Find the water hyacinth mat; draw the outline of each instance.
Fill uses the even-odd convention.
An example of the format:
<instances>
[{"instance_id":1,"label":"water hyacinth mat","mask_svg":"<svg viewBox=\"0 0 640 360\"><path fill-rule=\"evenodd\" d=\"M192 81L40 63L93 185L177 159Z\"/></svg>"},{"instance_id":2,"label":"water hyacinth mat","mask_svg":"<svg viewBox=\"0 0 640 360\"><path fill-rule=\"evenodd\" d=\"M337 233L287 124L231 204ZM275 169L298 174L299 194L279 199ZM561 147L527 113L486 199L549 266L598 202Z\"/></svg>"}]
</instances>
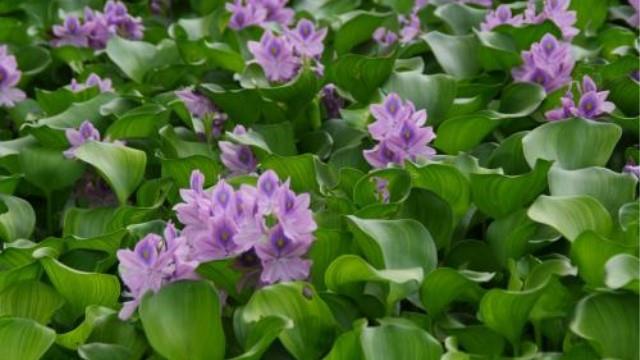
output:
<instances>
[{"instance_id":1,"label":"water hyacinth mat","mask_svg":"<svg viewBox=\"0 0 640 360\"><path fill-rule=\"evenodd\" d=\"M638 0L233 0L109 0L0 1L0 360L71 359L143 360L294 359L300 360L639 359L639 277L640 77Z\"/></svg>"}]
</instances>

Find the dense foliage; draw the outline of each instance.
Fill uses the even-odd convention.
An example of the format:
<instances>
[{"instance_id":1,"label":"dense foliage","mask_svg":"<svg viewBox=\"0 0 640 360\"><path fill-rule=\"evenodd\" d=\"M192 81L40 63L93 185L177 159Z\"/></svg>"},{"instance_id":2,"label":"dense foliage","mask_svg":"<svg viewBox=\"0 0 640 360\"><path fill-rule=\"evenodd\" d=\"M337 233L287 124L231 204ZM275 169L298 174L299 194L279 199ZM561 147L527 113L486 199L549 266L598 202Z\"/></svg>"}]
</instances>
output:
<instances>
[{"instance_id":1,"label":"dense foliage","mask_svg":"<svg viewBox=\"0 0 640 360\"><path fill-rule=\"evenodd\" d=\"M542 1L452 0L160 0L123 2L95 0L0 0L0 359L329 359L639 359L639 350L639 119L640 77L638 0L546 0Z\"/></svg>"}]
</instances>

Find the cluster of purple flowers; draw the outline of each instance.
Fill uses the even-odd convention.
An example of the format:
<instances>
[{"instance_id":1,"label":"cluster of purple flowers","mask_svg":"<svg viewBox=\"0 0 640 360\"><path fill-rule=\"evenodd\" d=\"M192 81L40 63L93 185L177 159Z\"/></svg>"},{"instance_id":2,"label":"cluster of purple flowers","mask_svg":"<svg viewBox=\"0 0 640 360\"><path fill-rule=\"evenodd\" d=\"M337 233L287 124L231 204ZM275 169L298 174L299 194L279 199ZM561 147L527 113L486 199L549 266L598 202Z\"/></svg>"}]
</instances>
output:
<instances>
[{"instance_id":1,"label":"cluster of purple flowers","mask_svg":"<svg viewBox=\"0 0 640 360\"><path fill-rule=\"evenodd\" d=\"M265 31L259 42L251 41L248 43L248 47L255 59L254 61L260 65L269 81L276 82L285 82L290 80L296 75L306 60L313 61L314 70L321 75L324 69L319 61L319 59L324 49L323 41L327 34L327 28L316 29L315 24L307 19L301 19L294 29L285 29L284 34L279 36L275 35L269 30Z\"/></svg>"},{"instance_id":2,"label":"cluster of purple flowers","mask_svg":"<svg viewBox=\"0 0 640 360\"><path fill-rule=\"evenodd\" d=\"M141 18L131 16L123 3L117 1L109 0L104 7L103 12L95 11L89 8L85 8L83 22L75 16L70 15L65 18L63 24L53 26L53 33L56 38L51 42L55 46L60 46L69 45L79 47L90 47L96 49L101 49L105 48L108 41L112 36L117 35L128 39L137 40L142 39L144 29Z\"/></svg>"},{"instance_id":3,"label":"cluster of purple flowers","mask_svg":"<svg viewBox=\"0 0 640 360\"><path fill-rule=\"evenodd\" d=\"M226 3L226 9L232 14L228 26L235 30L239 30L249 26L266 26L270 23L277 23L283 26L288 26L292 21L295 14L293 10L286 7L288 0L236 0L232 3Z\"/></svg>"},{"instance_id":4,"label":"cluster of purple flowers","mask_svg":"<svg viewBox=\"0 0 640 360\"><path fill-rule=\"evenodd\" d=\"M18 102L23 101L26 97L24 92L16 87L21 77L21 72L18 68L15 56L9 54L8 49L6 45L0 45L0 106L13 107Z\"/></svg>"},{"instance_id":5,"label":"cluster of purple flowers","mask_svg":"<svg viewBox=\"0 0 640 360\"><path fill-rule=\"evenodd\" d=\"M169 222L164 231L164 237L156 234L148 234L138 242L133 250L121 249L117 251L117 257L119 261L119 273L128 290L125 295L133 299L125 303L119 314L120 319L127 319L133 314L144 294L149 291L155 292L165 285L174 281L199 278L195 272L198 262L189 259L190 248L185 237L179 236L174 226Z\"/></svg>"},{"instance_id":6,"label":"cluster of purple flowers","mask_svg":"<svg viewBox=\"0 0 640 360\"><path fill-rule=\"evenodd\" d=\"M561 107L548 111L545 115L547 119L552 121L565 119L575 117L580 117L588 119L595 119L605 114L610 114L615 109L615 105L611 102L606 101L610 91L598 91L595 82L588 75L584 75L582 82L582 86L577 86L581 96L577 105L574 101L573 94L570 90L561 98Z\"/></svg>"},{"instance_id":7,"label":"cluster of purple flowers","mask_svg":"<svg viewBox=\"0 0 640 360\"><path fill-rule=\"evenodd\" d=\"M75 78L72 79L70 85L70 90L73 92L79 92L84 90L88 88L97 86L101 92L113 92L112 81L108 78L101 79L96 73L91 73L87 78L84 83L78 83Z\"/></svg>"},{"instance_id":8,"label":"cluster of purple flowers","mask_svg":"<svg viewBox=\"0 0 640 360\"><path fill-rule=\"evenodd\" d=\"M317 227L309 208L310 202L309 194L296 195L290 188L289 181L281 183L274 171L266 171L258 179L257 186L243 185L236 191L222 179L210 190L203 190L204 176L195 170L191 178L191 188L181 190L182 203L178 204L175 208L179 221L185 225L183 232L192 250L192 259L201 262L237 257L253 250L260 260L262 269L260 280L267 284L284 281L303 279L309 275L310 261L302 258L309 248L314 239L313 234Z\"/></svg>"},{"instance_id":9,"label":"cluster of purple flowers","mask_svg":"<svg viewBox=\"0 0 640 360\"><path fill-rule=\"evenodd\" d=\"M511 9L508 5L501 5L494 11L490 11L481 25L482 31L489 31L498 26L506 24L514 26L519 26L527 24L538 24L550 19L562 32L563 38L570 39L577 35L579 31L574 25L577 19L576 12L569 10L570 0L546 0L540 13L536 12L535 2L530 1L526 9L523 14L513 15Z\"/></svg>"},{"instance_id":10,"label":"cluster of purple flowers","mask_svg":"<svg viewBox=\"0 0 640 360\"><path fill-rule=\"evenodd\" d=\"M399 36L394 32L384 27L380 27L375 30L373 34L373 39L383 48L388 48L399 40L402 45L410 42L416 38L421 32L421 22L418 13L426 4L428 2L417 0L415 3L410 14L406 15L399 15L398 20L401 27Z\"/></svg>"},{"instance_id":11,"label":"cluster of purple flowers","mask_svg":"<svg viewBox=\"0 0 640 360\"><path fill-rule=\"evenodd\" d=\"M249 174L255 172L257 165L257 160L250 147L246 145L235 144L228 141L219 141L218 143L221 153L221 160L230 172L232 176ZM233 134L239 136L246 134L246 129L241 125L236 125L233 131Z\"/></svg>"},{"instance_id":12,"label":"cluster of purple flowers","mask_svg":"<svg viewBox=\"0 0 640 360\"><path fill-rule=\"evenodd\" d=\"M531 82L536 83L544 87L547 92L551 92L569 84L572 80L571 75L575 62L571 54L571 47L569 43L559 42L552 34L546 34L539 43L532 44L531 49L522 53L523 65L517 68L512 70L512 75L515 80L521 82Z\"/></svg>"},{"instance_id":13,"label":"cluster of purple flowers","mask_svg":"<svg viewBox=\"0 0 640 360\"><path fill-rule=\"evenodd\" d=\"M435 150L427 145L436 137L432 127L424 127L427 119L427 114L425 110L417 111L411 101L403 101L397 94L392 93L385 98L382 104L375 104L370 106L370 110L376 121L369 125L368 129L373 139L377 140L378 144L372 149L364 151L364 157L373 167L384 168L391 164L401 165L407 160L416 161L420 159L427 159L435 155Z\"/></svg>"},{"instance_id":14,"label":"cluster of purple flowers","mask_svg":"<svg viewBox=\"0 0 640 360\"><path fill-rule=\"evenodd\" d=\"M202 120L209 116L212 121L212 127L211 129L213 137L217 138L223 133L224 123L228 120L228 116L212 103L209 98L189 88L185 88L174 93L182 100L192 117Z\"/></svg>"}]
</instances>

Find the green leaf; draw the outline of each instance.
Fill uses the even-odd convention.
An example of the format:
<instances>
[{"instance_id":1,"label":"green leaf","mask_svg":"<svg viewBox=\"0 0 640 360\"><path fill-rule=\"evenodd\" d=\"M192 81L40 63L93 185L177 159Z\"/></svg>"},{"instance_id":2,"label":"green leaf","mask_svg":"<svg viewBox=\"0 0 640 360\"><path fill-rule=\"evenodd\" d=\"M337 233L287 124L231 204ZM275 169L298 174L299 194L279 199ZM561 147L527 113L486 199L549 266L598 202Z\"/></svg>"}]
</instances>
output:
<instances>
[{"instance_id":1,"label":"green leaf","mask_svg":"<svg viewBox=\"0 0 640 360\"><path fill-rule=\"evenodd\" d=\"M2 348L2 355L3 359L12 360L37 360L41 358L53 343L55 339L55 331L32 320L19 318L4 317L0 319L0 348Z\"/></svg>"},{"instance_id":2,"label":"green leaf","mask_svg":"<svg viewBox=\"0 0 640 360\"><path fill-rule=\"evenodd\" d=\"M88 142L77 148L75 154L77 158L95 167L103 178L108 182L117 196L120 204L124 205L129 197L136 189L141 182L144 176L146 164L146 154L142 151L117 144L100 142Z\"/></svg>"},{"instance_id":3,"label":"green leaf","mask_svg":"<svg viewBox=\"0 0 640 360\"><path fill-rule=\"evenodd\" d=\"M627 254L619 254L609 259L606 264L605 267L606 274L605 283L608 287L613 289L626 288L630 289L638 293L640 278L640 261L637 257Z\"/></svg>"},{"instance_id":4,"label":"green leaf","mask_svg":"<svg viewBox=\"0 0 640 360\"><path fill-rule=\"evenodd\" d=\"M414 188L407 199L403 203L396 217L401 218L413 219L421 223L431 234L438 249L446 248L450 243L456 222L451 206L442 198L431 191L419 188Z\"/></svg>"},{"instance_id":5,"label":"green leaf","mask_svg":"<svg viewBox=\"0 0 640 360\"><path fill-rule=\"evenodd\" d=\"M549 196L541 195L528 210L528 216L536 222L548 225L560 232L567 240L573 241L581 234L585 231L591 230L599 234L606 235L612 230L612 220L606 209L595 199L589 196Z\"/></svg>"},{"instance_id":6,"label":"green leaf","mask_svg":"<svg viewBox=\"0 0 640 360\"><path fill-rule=\"evenodd\" d=\"M532 131L523 138L523 149L527 162L533 167L537 159L555 160L560 167L570 170L593 166L605 166L611 155L616 144L620 138L622 131L620 127L614 124L581 119L570 119L570 120L551 122L538 127Z\"/></svg>"},{"instance_id":7,"label":"green leaf","mask_svg":"<svg viewBox=\"0 0 640 360\"><path fill-rule=\"evenodd\" d=\"M430 47L439 64L447 74L451 75L457 79L469 78L479 73L480 67L475 55L478 51L479 47L478 41L474 35L458 35L460 36L449 35L436 31L431 31L422 37Z\"/></svg>"},{"instance_id":8,"label":"green leaf","mask_svg":"<svg viewBox=\"0 0 640 360\"><path fill-rule=\"evenodd\" d=\"M109 307L115 307L120 294L120 283L117 277L113 275L78 271L67 266L55 259L48 257L42 257L40 261L50 281L59 294L66 300L66 304L62 309L65 321L68 323L72 322L84 313L86 307L90 305L101 305Z\"/></svg>"},{"instance_id":9,"label":"green leaf","mask_svg":"<svg viewBox=\"0 0 640 360\"><path fill-rule=\"evenodd\" d=\"M420 296L422 303L429 314L434 317L442 313L447 307L451 303L455 301L463 301L473 303L480 301L484 292L477 282L485 282L489 280L493 277L493 273L479 273L468 271L459 271L454 269L442 267L436 269L427 275L420 290Z\"/></svg>"},{"instance_id":10,"label":"green leaf","mask_svg":"<svg viewBox=\"0 0 640 360\"><path fill-rule=\"evenodd\" d=\"M345 54L355 46L361 43L371 40L373 32L394 16L389 13L383 13L365 12L360 10L344 14L340 17L343 22L335 34L333 45L338 55Z\"/></svg>"},{"instance_id":11,"label":"green leaf","mask_svg":"<svg viewBox=\"0 0 640 360\"><path fill-rule=\"evenodd\" d=\"M99 128L103 121L103 116L100 111L103 106L117 98L116 94L110 93L103 93L87 101L79 103L74 103L64 111L54 116L40 119L34 124L28 124L27 129L42 145L58 149L67 149L69 145L64 133L66 128L78 128L84 120L90 121Z\"/></svg>"},{"instance_id":12,"label":"green leaf","mask_svg":"<svg viewBox=\"0 0 640 360\"><path fill-rule=\"evenodd\" d=\"M41 324L46 325L54 314L64 303L64 299L55 291L50 287L36 280L28 280L14 283L0 292L0 316L12 316L31 319L36 321Z\"/></svg>"},{"instance_id":13,"label":"green leaf","mask_svg":"<svg viewBox=\"0 0 640 360\"><path fill-rule=\"evenodd\" d=\"M219 161L213 161L210 157L201 155L193 155L191 156L173 159L167 159L161 158L162 170L162 176L171 178L178 188L188 188L190 185L190 178L193 170L200 170L205 176L205 185L212 185L222 173L223 169Z\"/></svg>"},{"instance_id":14,"label":"green leaf","mask_svg":"<svg viewBox=\"0 0 640 360\"><path fill-rule=\"evenodd\" d=\"M60 150L39 147L23 149L19 154L18 158L22 172L23 172L26 180L41 190L45 194L50 194L54 191L70 187L81 177L84 172L85 168L82 163L65 158Z\"/></svg>"},{"instance_id":15,"label":"green leaf","mask_svg":"<svg viewBox=\"0 0 640 360\"><path fill-rule=\"evenodd\" d=\"M417 221L408 219L396 220L366 220L350 215L348 219L357 242L369 262L378 269L404 269L418 267L422 268L425 275L435 269L437 262L437 253L435 244L428 231Z\"/></svg>"},{"instance_id":16,"label":"green leaf","mask_svg":"<svg viewBox=\"0 0 640 360\"><path fill-rule=\"evenodd\" d=\"M372 360L397 359L416 359L433 360L440 359L442 354L442 349L440 344L434 337L424 330L413 324L397 321L401 319L381 319L381 326L375 327L368 327L363 330L360 336L360 341L365 359Z\"/></svg>"},{"instance_id":17,"label":"green leaf","mask_svg":"<svg viewBox=\"0 0 640 360\"><path fill-rule=\"evenodd\" d=\"M328 79L340 88L349 92L358 102L367 103L381 85L387 80L393 69L395 58L392 56L381 58L367 57L362 55L352 54L347 54L340 57L328 66L327 73Z\"/></svg>"},{"instance_id":18,"label":"green leaf","mask_svg":"<svg viewBox=\"0 0 640 360\"><path fill-rule=\"evenodd\" d=\"M105 322L108 317L116 314L115 310L100 306L90 305L85 309L85 316L82 322L74 329L58 335L56 341L57 344L68 349L75 350L87 341L93 331L101 322Z\"/></svg>"},{"instance_id":19,"label":"green leaf","mask_svg":"<svg viewBox=\"0 0 640 360\"><path fill-rule=\"evenodd\" d=\"M237 357L232 358L232 360L256 360L261 359L263 354L268 348L278 337L283 330L292 327L291 323L286 319L275 316L261 318L254 326L252 326L246 339L243 345L245 352Z\"/></svg>"},{"instance_id":20,"label":"green leaf","mask_svg":"<svg viewBox=\"0 0 640 360\"><path fill-rule=\"evenodd\" d=\"M330 309L309 284L298 282L289 282L265 287L255 292L250 300L242 311L241 318L244 323L255 323L266 317L277 316L292 322L292 327L284 330L279 334L279 339L289 353L297 359L313 359L318 358L328 351L336 334L336 323Z\"/></svg>"},{"instance_id":21,"label":"green leaf","mask_svg":"<svg viewBox=\"0 0 640 360\"><path fill-rule=\"evenodd\" d=\"M600 287L605 284L606 268L606 264L608 260L619 254L634 254L634 248L625 246L617 242L610 240L591 231L587 231L581 235L572 243L570 254L572 261L578 268L578 272L581 278L591 287Z\"/></svg>"},{"instance_id":22,"label":"green leaf","mask_svg":"<svg viewBox=\"0 0 640 360\"><path fill-rule=\"evenodd\" d=\"M169 114L168 110L161 106L154 104L146 104L130 110L120 116L107 130L106 135L111 139L147 138L156 135L159 129L167 122Z\"/></svg>"},{"instance_id":23,"label":"green leaf","mask_svg":"<svg viewBox=\"0 0 640 360\"><path fill-rule=\"evenodd\" d=\"M151 70L163 65L169 65L177 62L179 55L174 42L169 40L165 40L156 46L147 42L127 40L118 36L114 36L107 42L106 52L107 56L131 79L138 83L142 83L145 77Z\"/></svg>"},{"instance_id":24,"label":"green leaf","mask_svg":"<svg viewBox=\"0 0 640 360\"><path fill-rule=\"evenodd\" d=\"M607 20L607 15L608 3L596 0L572 0L570 4L570 9L576 11L577 15L577 21L574 26L589 34L595 33Z\"/></svg>"},{"instance_id":25,"label":"green leaf","mask_svg":"<svg viewBox=\"0 0 640 360\"><path fill-rule=\"evenodd\" d=\"M403 202L409 194L411 179L407 171L400 169L392 169L381 169L373 171L359 179L354 186L353 195L354 204L361 207L377 203L381 203L381 196L376 188L378 179L382 179L387 182L386 187L389 193L389 197L388 201L391 203Z\"/></svg>"},{"instance_id":26,"label":"green leaf","mask_svg":"<svg viewBox=\"0 0 640 360\"><path fill-rule=\"evenodd\" d=\"M428 124L436 126L441 123L446 117L448 110L453 104L456 94L456 84L453 78L447 75L440 74L430 75L425 75L414 72L394 72L382 88L388 93L396 92L403 99L412 101L417 109L426 109L428 117Z\"/></svg>"},{"instance_id":27,"label":"green leaf","mask_svg":"<svg viewBox=\"0 0 640 360\"><path fill-rule=\"evenodd\" d=\"M272 169L277 173L280 179L291 178L291 186L294 191L299 192L319 191L319 187L316 166L317 158L309 154L304 154L295 156L284 156L272 155L262 161L262 167L265 169Z\"/></svg>"},{"instance_id":28,"label":"green leaf","mask_svg":"<svg viewBox=\"0 0 640 360\"><path fill-rule=\"evenodd\" d=\"M356 297L360 296L365 284L368 283L376 283L385 285L385 297L384 301L388 310L391 310L398 301L417 291L423 278L423 271L420 267L394 270L377 270L361 258L355 255L342 255L333 261L327 269L325 273L325 282L329 290L341 294L351 295Z\"/></svg>"},{"instance_id":29,"label":"green leaf","mask_svg":"<svg viewBox=\"0 0 640 360\"><path fill-rule=\"evenodd\" d=\"M608 294L604 293L590 295L579 302L576 308L575 316L571 324L571 330L578 335L588 340L602 358L636 359L640 356L637 344L640 336L638 321L639 316L637 295L619 294Z\"/></svg>"},{"instance_id":30,"label":"green leaf","mask_svg":"<svg viewBox=\"0 0 640 360\"><path fill-rule=\"evenodd\" d=\"M533 201L547 186L547 173L552 163L541 159L530 173L522 175L480 174L470 174L470 181L473 200L479 210L495 218L503 217L512 213L524 207Z\"/></svg>"},{"instance_id":31,"label":"green leaf","mask_svg":"<svg viewBox=\"0 0 640 360\"><path fill-rule=\"evenodd\" d=\"M29 239L35 227L36 218L35 213L30 203L20 198L4 194L0 194L0 203L4 208L4 212L0 213L0 240L7 242L11 242L20 239Z\"/></svg>"},{"instance_id":32,"label":"green leaf","mask_svg":"<svg viewBox=\"0 0 640 360\"><path fill-rule=\"evenodd\" d=\"M445 22L453 32L454 35L462 35L470 33L473 28L477 28L485 19L487 11L483 9L472 7L457 3L446 3L446 4L439 6L435 9L434 14Z\"/></svg>"},{"instance_id":33,"label":"green leaf","mask_svg":"<svg viewBox=\"0 0 640 360\"><path fill-rule=\"evenodd\" d=\"M78 349L78 353L81 358L87 360L124 360L131 359L133 355L129 349L121 345L113 344L93 343L83 345Z\"/></svg>"},{"instance_id":34,"label":"green leaf","mask_svg":"<svg viewBox=\"0 0 640 360\"><path fill-rule=\"evenodd\" d=\"M504 336L515 346L518 346L523 329L529 318L529 314L540 297L543 293L544 286L525 291L510 291L494 288L487 292L483 297L480 303L479 314L484 324L488 327Z\"/></svg>"},{"instance_id":35,"label":"green leaf","mask_svg":"<svg viewBox=\"0 0 640 360\"><path fill-rule=\"evenodd\" d=\"M225 352L225 338L221 321L221 307L216 289L208 283L203 281L182 281L165 286L155 294L147 294L140 303L139 310L140 318L149 342L158 353L170 360L191 359L223 359Z\"/></svg>"},{"instance_id":36,"label":"green leaf","mask_svg":"<svg viewBox=\"0 0 640 360\"><path fill-rule=\"evenodd\" d=\"M438 164L434 163L419 167L412 164L407 167L411 175L414 187L422 188L431 191L446 201L450 206L456 216L461 218L467 211L470 204L470 185L467 179L456 167L446 164Z\"/></svg>"},{"instance_id":37,"label":"green leaf","mask_svg":"<svg viewBox=\"0 0 640 360\"><path fill-rule=\"evenodd\" d=\"M615 215L623 204L634 200L636 194L637 180L632 176L628 174L620 174L605 168L593 167L575 170L567 170L557 167L553 167L550 171L548 175L550 195L555 196L588 195L596 199L607 208L610 214Z\"/></svg>"}]
</instances>

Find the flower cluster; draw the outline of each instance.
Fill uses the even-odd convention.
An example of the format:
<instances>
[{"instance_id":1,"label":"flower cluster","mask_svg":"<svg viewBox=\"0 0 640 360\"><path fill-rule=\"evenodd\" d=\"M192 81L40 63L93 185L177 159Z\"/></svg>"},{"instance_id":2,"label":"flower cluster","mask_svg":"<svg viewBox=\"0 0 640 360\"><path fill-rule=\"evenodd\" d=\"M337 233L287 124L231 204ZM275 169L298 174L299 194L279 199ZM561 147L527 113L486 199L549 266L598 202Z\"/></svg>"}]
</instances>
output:
<instances>
[{"instance_id":1,"label":"flower cluster","mask_svg":"<svg viewBox=\"0 0 640 360\"><path fill-rule=\"evenodd\" d=\"M214 105L208 97L204 96L189 88L186 88L175 92L176 96L182 100L192 117L202 120L208 117L210 117L212 124L211 130L213 137L217 138L222 134L224 125L228 118L228 116ZM195 129L202 134L204 130L200 129Z\"/></svg>"},{"instance_id":2,"label":"flower cluster","mask_svg":"<svg viewBox=\"0 0 640 360\"><path fill-rule=\"evenodd\" d=\"M394 32L384 27L380 27L375 30L373 34L373 39L383 48L388 48L395 43L399 39L400 43L405 44L410 42L416 38L421 32L421 22L418 16L418 12L426 5L426 1L416 1L410 14L406 16L402 15L398 15L398 21L401 27L399 36Z\"/></svg>"},{"instance_id":3,"label":"flower cluster","mask_svg":"<svg viewBox=\"0 0 640 360\"><path fill-rule=\"evenodd\" d=\"M257 161L250 147L246 145L241 145L226 141L219 141L218 143L221 153L221 161L230 171L232 175L240 175L249 174L255 171L257 166ZM246 134L246 129L241 125L236 125L233 131L233 134L239 136Z\"/></svg>"},{"instance_id":4,"label":"flower cluster","mask_svg":"<svg viewBox=\"0 0 640 360\"><path fill-rule=\"evenodd\" d=\"M269 81L276 82L285 82L291 80L298 72L305 60L310 60L314 62L315 69L320 75L323 71L319 58L324 50L324 46L323 41L327 34L327 28L316 29L314 23L306 19L301 19L294 29L285 29L284 34L280 36L275 35L270 31L265 31L259 42L251 41L248 43L248 47L255 59L254 61L260 65L264 71Z\"/></svg>"},{"instance_id":5,"label":"flower cluster","mask_svg":"<svg viewBox=\"0 0 640 360\"><path fill-rule=\"evenodd\" d=\"M78 83L75 78L72 79L70 85L70 90L73 92L79 92L89 88L97 86L101 92L114 92L111 79L107 78L102 79L96 73L91 73L87 78L84 83Z\"/></svg>"},{"instance_id":6,"label":"flower cluster","mask_svg":"<svg viewBox=\"0 0 640 360\"><path fill-rule=\"evenodd\" d=\"M133 250L123 249L117 251L117 257L119 261L119 273L128 290L125 294L133 299L125 303L119 314L120 318L124 320L132 315L145 293L149 291L156 292L163 286L174 281L199 278L195 272L198 263L188 258L190 250L185 237L179 236L174 226L170 222L165 228L163 237L156 234L148 234L138 242Z\"/></svg>"},{"instance_id":7,"label":"flower cluster","mask_svg":"<svg viewBox=\"0 0 640 360\"><path fill-rule=\"evenodd\" d=\"M508 24L516 27L528 24L536 24L544 22L546 20L552 21L562 32L563 38L570 39L574 37L580 31L574 25L577 19L575 11L569 11L570 0L546 0L540 13L536 13L535 3L530 1L526 9L523 14L513 15L511 9L508 5L500 5L495 11L491 11L486 15L485 20L481 25L481 31L489 31L500 25Z\"/></svg>"},{"instance_id":8,"label":"flower cluster","mask_svg":"<svg viewBox=\"0 0 640 360\"><path fill-rule=\"evenodd\" d=\"M96 49L101 49L105 48L108 41L112 36L117 35L129 39L137 40L142 39L144 28L142 21L139 17L134 17L129 14L125 4L111 0L106 3L102 12L93 10L87 7L84 12L84 22L81 22L77 17L70 15L65 18L63 24L53 26L53 33L56 38L52 41L52 45L57 46L69 45L79 47L90 47Z\"/></svg>"},{"instance_id":9,"label":"flower cluster","mask_svg":"<svg viewBox=\"0 0 640 360\"><path fill-rule=\"evenodd\" d=\"M228 26L234 30L238 30L255 25L264 27L271 23L277 23L283 26L287 26L292 22L294 15L294 11L286 6L287 0L236 0L232 3L227 3L226 8L231 14Z\"/></svg>"},{"instance_id":10,"label":"flower cluster","mask_svg":"<svg viewBox=\"0 0 640 360\"><path fill-rule=\"evenodd\" d=\"M25 100L26 96L24 92L16 87L21 77L21 72L18 68L15 56L9 54L8 50L6 45L0 45L0 106L13 107L18 102Z\"/></svg>"},{"instance_id":11,"label":"flower cluster","mask_svg":"<svg viewBox=\"0 0 640 360\"><path fill-rule=\"evenodd\" d=\"M539 43L532 44L531 49L522 53L523 65L518 68L512 70L512 75L515 80L519 82L531 82L536 83L544 87L547 92L551 92L571 83L571 75L575 62L571 54L571 46L567 43L559 42L552 34L546 34Z\"/></svg>"},{"instance_id":12,"label":"flower cluster","mask_svg":"<svg viewBox=\"0 0 640 360\"><path fill-rule=\"evenodd\" d=\"M191 176L191 188L179 191L183 202L178 204L175 208L178 219L185 227L182 233L186 238L191 250L189 258L198 262L240 257L244 254L255 252L262 267L260 279L265 284L303 279L309 276L310 261L302 258L308 250L314 239L313 234L317 226L309 209L310 201L309 194L296 195L290 188L289 181L281 183L274 171L267 171L260 176L255 187L244 184L236 191L222 179L210 190L203 189L204 177L199 171L194 171Z\"/></svg>"},{"instance_id":13,"label":"flower cluster","mask_svg":"<svg viewBox=\"0 0 640 360\"><path fill-rule=\"evenodd\" d=\"M578 104L574 103L573 94L570 90L561 98L561 107L548 111L545 115L547 119L552 121L565 119L573 117L580 117L588 119L595 119L602 115L612 113L616 106L611 102L606 101L610 91L598 91L595 82L588 75L584 75L582 82L582 86L577 87L581 95Z\"/></svg>"},{"instance_id":14,"label":"flower cluster","mask_svg":"<svg viewBox=\"0 0 640 360\"><path fill-rule=\"evenodd\" d=\"M435 150L427 145L436 137L432 127L424 127L427 117L426 110L416 111L412 101L403 101L397 94L393 93L387 96L382 104L375 104L370 106L370 110L376 121L369 125L368 129L373 139L377 140L378 144L372 149L364 151L364 157L373 167L380 168L386 167L390 164L402 165L405 160L417 161L419 159L431 158L435 154Z\"/></svg>"}]
</instances>

